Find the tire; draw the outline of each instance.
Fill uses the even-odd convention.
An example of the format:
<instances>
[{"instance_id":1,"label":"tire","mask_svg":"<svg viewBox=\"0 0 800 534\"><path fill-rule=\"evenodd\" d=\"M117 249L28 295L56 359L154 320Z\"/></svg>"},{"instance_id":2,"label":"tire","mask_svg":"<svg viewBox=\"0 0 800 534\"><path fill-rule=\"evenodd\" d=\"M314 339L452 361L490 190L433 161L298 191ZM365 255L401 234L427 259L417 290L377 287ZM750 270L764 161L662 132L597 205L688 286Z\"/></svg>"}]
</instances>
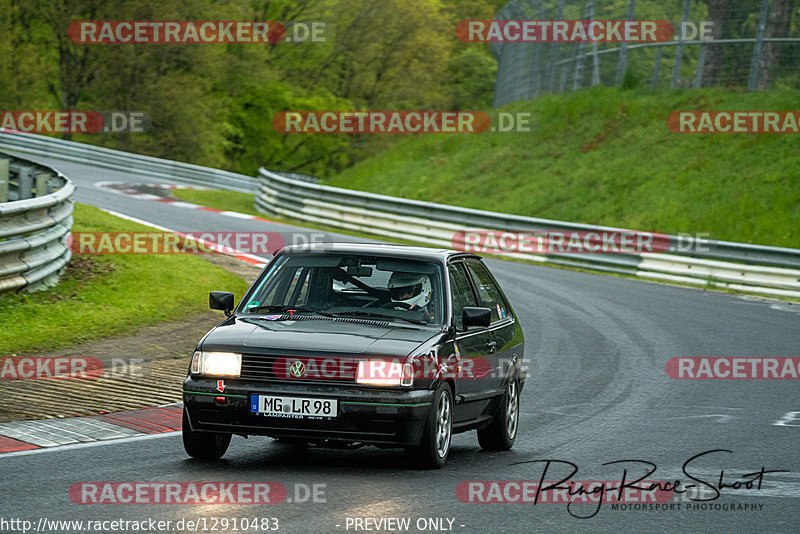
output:
<instances>
[{"instance_id":1,"label":"tire","mask_svg":"<svg viewBox=\"0 0 800 534\"><path fill-rule=\"evenodd\" d=\"M435 391L434 398L425 426L420 446L410 447L405 448L406 456L412 466L421 469L437 469L444 466L448 458L452 439L453 405L453 399L451 389L442 382Z\"/></svg>"},{"instance_id":2,"label":"tire","mask_svg":"<svg viewBox=\"0 0 800 534\"><path fill-rule=\"evenodd\" d=\"M491 423L487 427L478 430L478 440L482 449L488 451L506 451L511 449L514 445L518 430L519 416L519 382L515 377L508 381L500 406Z\"/></svg>"},{"instance_id":3,"label":"tire","mask_svg":"<svg viewBox=\"0 0 800 534\"><path fill-rule=\"evenodd\" d=\"M191 429L186 408L183 409L182 429L182 438L185 451L191 457L203 460L216 460L222 457L228 449L232 435L230 434L203 432L198 432Z\"/></svg>"}]
</instances>

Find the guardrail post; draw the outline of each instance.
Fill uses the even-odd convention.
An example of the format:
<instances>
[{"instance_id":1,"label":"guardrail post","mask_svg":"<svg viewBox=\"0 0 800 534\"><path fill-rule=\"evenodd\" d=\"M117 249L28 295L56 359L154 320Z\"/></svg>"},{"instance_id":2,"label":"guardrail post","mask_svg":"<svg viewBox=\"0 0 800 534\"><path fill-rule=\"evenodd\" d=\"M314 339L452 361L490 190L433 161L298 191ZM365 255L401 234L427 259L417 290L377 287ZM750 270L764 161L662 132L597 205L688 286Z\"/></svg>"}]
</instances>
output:
<instances>
[{"instance_id":1,"label":"guardrail post","mask_svg":"<svg viewBox=\"0 0 800 534\"><path fill-rule=\"evenodd\" d=\"M702 82L704 66L706 58L707 50L707 45L703 44L700 49L697 68L695 78L693 84L693 89L700 89L702 86Z\"/></svg>"},{"instance_id":2,"label":"guardrail post","mask_svg":"<svg viewBox=\"0 0 800 534\"><path fill-rule=\"evenodd\" d=\"M566 92L567 83L569 74L569 69L570 61L567 61L562 67L561 73L561 77L559 89L559 93L563 93Z\"/></svg>"},{"instance_id":3,"label":"guardrail post","mask_svg":"<svg viewBox=\"0 0 800 534\"><path fill-rule=\"evenodd\" d=\"M9 176L9 166L10 160L6 159L0 159L0 203L8 202Z\"/></svg>"},{"instance_id":4,"label":"guardrail post","mask_svg":"<svg viewBox=\"0 0 800 534\"><path fill-rule=\"evenodd\" d=\"M769 11L769 0L762 0L755 45L750 71L748 86L748 91L756 91L758 87L758 82L762 57L764 35L766 26L766 22Z\"/></svg>"},{"instance_id":5,"label":"guardrail post","mask_svg":"<svg viewBox=\"0 0 800 534\"><path fill-rule=\"evenodd\" d=\"M597 42L593 40L592 45L593 66L592 81L591 86L594 87L601 84L600 78L598 49ZM590 1L589 16L589 20L594 20L594 1Z\"/></svg>"},{"instance_id":6,"label":"guardrail post","mask_svg":"<svg viewBox=\"0 0 800 534\"><path fill-rule=\"evenodd\" d=\"M661 64L663 53L663 47L658 45L654 67L651 85L652 89L656 89L658 85L659 81Z\"/></svg>"},{"instance_id":7,"label":"guardrail post","mask_svg":"<svg viewBox=\"0 0 800 534\"><path fill-rule=\"evenodd\" d=\"M574 74L572 90L575 91L579 90L581 88L582 82L585 55L583 50L584 44L579 44L579 55L576 60L576 65Z\"/></svg>"},{"instance_id":8,"label":"guardrail post","mask_svg":"<svg viewBox=\"0 0 800 534\"><path fill-rule=\"evenodd\" d=\"M40 173L35 175L36 193L36 197L40 197L49 194L48 189L48 182L50 178L50 175L46 173Z\"/></svg>"},{"instance_id":9,"label":"guardrail post","mask_svg":"<svg viewBox=\"0 0 800 534\"><path fill-rule=\"evenodd\" d=\"M584 41L581 41L578 45L578 54L576 57L577 63L575 69L573 84L573 91L581 90L586 54L586 45ZM584 20L588 20L593 9L593 0L589 0L587 4Z\"/></svg>"},{"instance_id":10,"label":"guardrail post","mask_svg":"<svg viewBox=\"0 0 800 534\"><path fill-rule=\"evenodd\" d=\"M542 56L542 46L534 46L533 61L530 62L529 82L528 83L527 99L531 99L539 96L543 83L543 79L546 75L546 67L543 67ZM540 7L539 12L539 16L541 20L546 20L546 14L544 9Z\"/></svg>"},{"instance_id":11,"label":"guardrail post","mask_svg":"<svg viewBox=\"0 0 800 534\"><path fill-rule=\"evenodd\" d=\"M555 87L555 79L556 63L558 60L559 43L551 43L550 48L550 56L547 74L548 82L547 91L553 94ZM564 8L564 0L559 0L555 20L562 20Z\"/></svg>"},{"instance_id":12,"label":"guardrail post","mask_svg":"<svg viewBox=\"0 0 800 534\"><path fill-rule=\"evenodd\" d=\"M617 69L616 80L616 84L619 88L623 85L625 76L627 69L628 49L628 45L627 41L623 41L620 48L620 56ZM633 20L635 8L635 0L630 0L626 17L627 22Z\"/></svg>"},{"instance_id":13,"label":"guardrail post","mask_svg":"<svg viewBox=\"0 0 800 534\"><path fill-rule=\"evenodd\" d=\"M23 166L20 169L18 176L18 195L17 200L24 200L32 198L33 180L32 173L33 169L31 167Z\"/></svg>"},{"instance_id":14,"label":"guardrail post","mask_svg":"<svg viewBox=\"0 0 800 534\"><path fill-rule=\"evenodd\" d=\"M534 47L534 56L529 76L530 82L528 86L528 100L539 96L540 92L540 88L544 71L541 60L541 46Z\"/></svg>"},{"instance_id":15,"label":"guardrail post","mask_svg":"<svg viewBox=\"0 0 800 534\"><path fill-rule=\"evenodd\" d=\"M691 4L691 0L685 0L681 26L679 30L679 43L676 48L675 63L673 69L671 84L671 88L673 89L677 88L679 80L683 54L684 41L683 30L684 24L688 21Z\"/></svg>"}]
</instances>

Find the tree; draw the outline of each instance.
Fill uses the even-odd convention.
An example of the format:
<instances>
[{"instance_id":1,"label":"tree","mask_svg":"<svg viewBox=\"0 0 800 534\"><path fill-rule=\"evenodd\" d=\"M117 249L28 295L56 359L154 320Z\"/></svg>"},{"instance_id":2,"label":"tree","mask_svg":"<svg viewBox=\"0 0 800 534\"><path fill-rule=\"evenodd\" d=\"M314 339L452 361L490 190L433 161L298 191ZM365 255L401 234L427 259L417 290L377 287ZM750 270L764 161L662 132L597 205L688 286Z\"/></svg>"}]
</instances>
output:
<instances>
[{"instance_id":1,"label":"tree","mask_svg":"<svg viewBox=\"0 0 800 534\"><path fill-rule=\"evenodd\" d=\"M320 67L320 81L334 93L352 101L359 107L371 109L412 109L424 106L432 108L445 106L447 102L441 89L447 77L447 66L455 38L454 29L438 2L431 0L421 0L414 2L403 0L366 1L340 0L334 6L336 13L335 42L329 55Z\"/></svg>"},{"instance_id":2,"label":"tree","mask_svg":"<svg viewBox=\"0 0 800 534\"><path fill-rule=\"evenodd\" d=\"M55 73L44 57L42 47L33 42L31 37L40 31L35 21L26 20L24 9L17 0L11 0L7 2L0 2L0 32L4 37L0 42L0 77L3 81L3 88L0 92L0 110L16 110L35 109L52 107L46 81L53 78Z\"/></svg>"},{"instance_id":3,"label":"tree","mask_svg":"<svg viewBox=\"0 0 800 534\"><path fill-rule=\"evenodd\" d=\"M753 13L757 13L761 0L738 0L734 2L727 0L704 0L708 8L708 19L712 24L712 39L733 38L750 38L755 36L752 26L747 23L752 20ZM746 79L746 72L749 67L749 62L742 61L742 49L738 46L724 45L707 45L706 56L703 75L704 85L711 85L722 84L727 79Z\"/></svg>"},{"instance_id":4,"label":"tree","mask_svg":"<svg viewBox=\"0 0 800 534\"><path fill-rule=\"evenodd\" d=\"M767 23L766 38L773 38L788 37L795 7L795 0L772 0ZM767 42L764 46L762 59L760 64L759 89L764 90L769 89L775 78L775 72L779 65L784 44Z\"/></svg>"},{"instance_id":5,"label":"tree","mask_svg":"<svg viewBox=\"0 0 800 534\"><path fill-rule=\"evenodd\" d=\"M43 26L42 31L33 33L30 37L32 42L43 45L48 52L55 52L55 60L57 67L57 77L48 79L48 89L56 102L59 110L75 110L87 87L91 85L95 77L96 57L93 47L71 41L67 31L70 23L79 20L95 20L102 12L102 8L108 3L101 0L53 0L46 2L39 2L35 0L24 0L19 3L20 22L30 28ZM66 133L62 136L67 139L71 138L71 134Z\"/></svg>"},{"instance_id":6,"label":"tree","mask_svg":"<svg viewBox=\"0 0 800 534\"><path fill-rule=\"evenodd\" d=\"M455 56L448 66L450 77L448 84L452 97L452 108L456 110L476 110L487 109L491 107L494 91L494 87L497 64L494 59L476 48L466 48Z\"/></svg>"},{"instance_id":7,"label":"tree","mask_svg":"<svg viewBox=\"0 0 800 534\"><path fill-rule=\"evenodd\" d=\"M226 134L225 153L229 162L229 167L238 172L254 175L261 166L274 170L298 172L318 176L324 176L345 167L349 162L351 136L345 135L307 133L280 133L274 128L272 120L278 112L290 110L352 110L352 104L325 91L317 90L312 94L296 87L282 82L273 82L265 85L249 84L244 88L229 115Z\"/></svg>"}]
</instances>

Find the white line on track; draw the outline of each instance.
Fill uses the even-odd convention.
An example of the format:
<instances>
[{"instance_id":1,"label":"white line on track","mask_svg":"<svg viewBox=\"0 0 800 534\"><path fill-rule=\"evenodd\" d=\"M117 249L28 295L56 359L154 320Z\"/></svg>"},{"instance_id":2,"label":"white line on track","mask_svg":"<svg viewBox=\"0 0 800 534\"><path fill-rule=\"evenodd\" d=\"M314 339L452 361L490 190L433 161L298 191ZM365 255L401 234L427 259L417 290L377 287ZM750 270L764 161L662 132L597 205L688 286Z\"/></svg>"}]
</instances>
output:
<instances>
[{"instance_id":1,"label":"white line on track","mask_svg":"<svg viewBox=\"0 0 800 534\"><path fill-rule=\"evenodd\" d=\"M238 257L241 259L248 258L249 262L262 267L268 263L269 259L259 256L243 252L227 247L221 247L215 243L206 240L198 239L194 239L210 249L216 250L221 253L229 256ZM107 209L99 208L102 211L114 216L140 224L151 227L158 230L175 234L185 238L189 234L167 228L154 223Z\"/></svg>"},{"instance_id":2,"label":"white line on track","mask_svg":"<svg viewBox=\"0 0 800 534\"><path fill-rule=\"evenodd\" d=\"M64 451L125 443L176 436L180 435L182 431L172 431L154 434L144 434L142 435L103 441L85 442L54 447L18 451L0 454L0 461L10 457L23 456Z\"/></svg>"},{"instance_id":3,"label":"white line on track","mask_svg":"<svg viewBox=\"0 0 800 534\"><path fill-rule=\"evenodd\" d=\"M100 181L93 184L96 187L104 191L116 194L128 196L135 199L144 200L159 201L174 207L189 209L200 209L209 211L213 211L223 216L240 219L253 220L271 222L275 224L285 224L283 223L276 223L255 215L232 211L228 211L212 209L210 210L205 206L189 202L182 201L154 194L138 191L135 187L142 186L166 190L183 189L189 189L211 191L212 189L208 188L168 184L150 183L132 183L113 181Z\"/></svg>"}]
</instances>

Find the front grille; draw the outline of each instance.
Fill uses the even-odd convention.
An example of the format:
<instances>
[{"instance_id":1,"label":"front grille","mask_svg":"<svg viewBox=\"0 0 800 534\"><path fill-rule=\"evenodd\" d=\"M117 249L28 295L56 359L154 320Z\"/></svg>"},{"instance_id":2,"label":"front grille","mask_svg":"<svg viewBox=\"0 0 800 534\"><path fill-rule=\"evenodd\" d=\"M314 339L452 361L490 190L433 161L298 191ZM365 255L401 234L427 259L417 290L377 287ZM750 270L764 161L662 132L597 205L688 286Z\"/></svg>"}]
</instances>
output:
<instances>
[{"instance_id":1,"label":"front grille","mask_svg":"<svg viewBox=\"0 0 800 534\"><path fill-rule=\"evenodd\" d=\"M358 360L350 357L331 356L325 357L291 357L275 355L242 354L241 378L260 381L304 383L309 384L344 384L351 385L355 383L358 364Z\"/></svg>"}]
</instances>

